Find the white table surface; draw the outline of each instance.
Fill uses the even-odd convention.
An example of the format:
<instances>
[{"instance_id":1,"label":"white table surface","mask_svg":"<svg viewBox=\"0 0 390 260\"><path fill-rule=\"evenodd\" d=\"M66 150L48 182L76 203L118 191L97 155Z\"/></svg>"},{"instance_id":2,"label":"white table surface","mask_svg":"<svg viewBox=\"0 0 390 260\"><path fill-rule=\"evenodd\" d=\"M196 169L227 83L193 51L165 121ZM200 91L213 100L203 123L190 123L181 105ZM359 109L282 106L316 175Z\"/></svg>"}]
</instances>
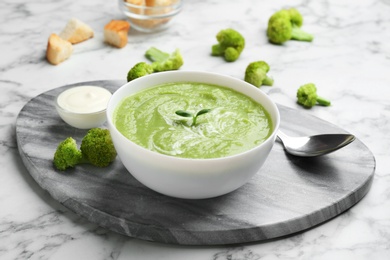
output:
<instances>
[{"instance_id":1,"label":"white table surface","mask_svg":"<svg viewBox=\"0 0 390 260\"><path fill-rule=\"evenodd\" d=\"M112 19L124 19L115 0L75 1L68 0L54 1L43 0L26 2L18 1L1 1L0 6L0 169L0 259L185 259L242 260L277 259L387 259L390 252L390 120L390 0L339 1L335 0L313 1L254 1L227 1L221 0L185 1L183 10L168 30L152 34L145 34L130 30L128 45L122 49L113 48L103 43L103 26ZM136 63L144 60L144 51L153 46L169 52L179 47L185 60L182 70L197 70L221 73L242 79L248 62L265 59L271 66L270 74L275 80L274 87L262 87L276 102L293 108L304 109L296 104L295 92L300 85L310 82L316 83L319 94L332 100L332 107L314 107L306 112L335 124L356 135L373 153L376 159L376 172L371 190L359 203L343 214L317 227L295 235L266 242L212 247L188 247L147 242L119 235L90 223L59 204L37 185L23 165L17 148L15 134L15 121L20 110L30 99L41 93L57 87L78 82L109 79L126 79L127 71ZM95 30L95 37L74 47L74 52L70 59L57 66L50 65L45 58L47 39L51 33L59 33L71 17L76 17L90 25ZM281 46L269 44L265 35L268 18L275 11L285 7L295 7L305 16L304 29L316 36L312 43L291 41ZM210 56L210 46L216 43L215 36L218 31L230 27L239 31L246 37L246 46L239 60L228 64L222 58Z\"/></svg>"}]
</instances>

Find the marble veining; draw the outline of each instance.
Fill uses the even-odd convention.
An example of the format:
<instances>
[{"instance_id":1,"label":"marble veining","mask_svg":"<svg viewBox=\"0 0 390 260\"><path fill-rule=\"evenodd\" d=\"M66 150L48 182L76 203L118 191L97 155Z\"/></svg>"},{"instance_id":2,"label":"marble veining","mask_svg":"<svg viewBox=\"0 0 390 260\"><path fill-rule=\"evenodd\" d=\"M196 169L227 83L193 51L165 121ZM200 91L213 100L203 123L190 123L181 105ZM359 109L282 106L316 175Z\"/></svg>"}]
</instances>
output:
<instances>
[{"instance_id":1,"label":"marble veining","mask_svg":"<svg viewBox=\"0 0 390 260\"><path fill-rule=\"evenodd\" d=\"M55 1L41 0L32 2L0 1L0 87L0 167L0 259L243 259L387 259L390 252L390 163L389 159L390 141L390 73L390 5L388 0L338 1L334 0L248 1L225 1L221 0L185 1L183 11L167 31L154 34L144 34L130 30L128 46L120 50L112 48L103 43L102 28L111 19L124 19L117 6L117 1ZM248 63L258 59L266 60L271 66L270 74L275 78L275 86L261 88L278 103L318 117L356 135L361 142L369 148L376 160L376 167L370 191L359 203L335 218L304 232L265 242L236 245L205 246L199 247L165 244L134 239L100 227L63 206L36 183L23 164L16 144L16 119L20 111L31 98L60 86L86 81L124 79L129 68L137 62L145 60L143 53L152 45L168 51L180 47L185 59L183 70L211 71L241 78ZM312 43L289 42L281 47L267 43L265 32L268 17L277 9L292 6L298 8L305 17L304 28L316 36ZM49 33L59 32L72 16L87 22L96 32L93 39L77 45L71 58L58 66L49 65L44 58ZM241 58L232 64L209 55L210 47L215 41L215 34L225 27L234 27L245 35L247 43ZM295 93L298 86L308 82L316 83L320 94L332 100L332 107L318 107L306 111L295 103Z\"/></svg>"}]
</instances>

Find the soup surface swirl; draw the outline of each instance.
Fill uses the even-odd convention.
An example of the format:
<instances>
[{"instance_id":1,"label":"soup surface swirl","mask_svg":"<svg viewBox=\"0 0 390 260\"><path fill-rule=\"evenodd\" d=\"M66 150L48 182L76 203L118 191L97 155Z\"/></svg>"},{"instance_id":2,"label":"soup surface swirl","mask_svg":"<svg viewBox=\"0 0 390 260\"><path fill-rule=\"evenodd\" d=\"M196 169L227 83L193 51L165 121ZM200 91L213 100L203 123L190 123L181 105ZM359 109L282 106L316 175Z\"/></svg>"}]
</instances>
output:
<instances>
[{"instance_id":1,"label":"soup surface swirl","mask_svg":"<svg viewBox=\"0 0 390 260\"><path fill-rule=\"evenodd\" d=\"M143 147L156 152L177 157L201 159L210 158L217 158L234 155L251 149L260 144L270 136L273 130L270 116L263 106L247 96L229 88L208 84L188 82L180 82L161 85L138 92L125 98L117 107L114 114L114 123L116 127L126 138ZM176 114L179 109L194 114L203 109L211 109L208 113L200 115L194 125L191 117L183 117Z\"/></svg>"}]
</instances>

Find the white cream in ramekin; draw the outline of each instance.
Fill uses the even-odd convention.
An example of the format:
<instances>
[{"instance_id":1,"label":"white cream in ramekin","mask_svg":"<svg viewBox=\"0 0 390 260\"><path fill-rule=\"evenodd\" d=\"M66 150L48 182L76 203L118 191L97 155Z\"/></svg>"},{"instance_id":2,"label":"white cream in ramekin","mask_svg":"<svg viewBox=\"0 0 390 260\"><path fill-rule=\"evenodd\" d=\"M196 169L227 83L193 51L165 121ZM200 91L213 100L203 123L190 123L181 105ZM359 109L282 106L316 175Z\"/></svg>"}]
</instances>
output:
<instances>
[{"instance_id":1,"label":"white cream in ramekin","mask_svg":"<svg viewBox=\"0 0 390 260\"><path fill-rule=\"evenodd\" d=\"M95 86L78 86L67 89L58 96L56 102L56 108L59 115L65 122L74 127L82 129L87 129L99 126L106 121L106 109L109 101L112 95L111 92L104 88Z\"/></svg>"}]
</instances>

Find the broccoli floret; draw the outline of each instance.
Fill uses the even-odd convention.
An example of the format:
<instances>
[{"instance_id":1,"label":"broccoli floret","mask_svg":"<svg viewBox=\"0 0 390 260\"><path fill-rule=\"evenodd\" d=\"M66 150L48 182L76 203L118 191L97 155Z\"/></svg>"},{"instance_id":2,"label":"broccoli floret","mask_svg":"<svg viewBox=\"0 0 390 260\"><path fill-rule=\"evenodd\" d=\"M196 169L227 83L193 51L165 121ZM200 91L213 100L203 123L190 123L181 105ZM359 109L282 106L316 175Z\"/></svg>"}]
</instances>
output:
<instances>
[{"instance_id":1,"label":"broccoli floret","mask_svg":"<svg viewBox=\"0 0 390 260\"><path fill-rule=\"evenodd\" d=\"M145 55L149 60L153 62L151 65L153 69L153 72L160 72L164 71L177 70L183 65L184 61L179 49L177 49L171 54L162 51L154 47L150 47L146 52Z\"/></svg>"},{"instance_id":2,"label":"broccoli floret","mask_svg":"<svg viewBox=\"0 0 390 260\"><path fill-rule=\"evenodd\" d=\"M270 18L268 22L267 35L270 41L270 42L274 43L279 44L283 43L291 39L292 31L292 24L291 24L289 12L286 10L282 10L273 14Z\"/></svg>"},{"instance_id":3,"label":"broccoli floret","mask_svg":"<svg viewBox=\"0 0 390 260\"><path fill-rule=\"evenodd\" d=\"M299 11L298 10L294 8L291 8L287 10L290 16L290 20L292 25L299 28L303 25L303 18Z\"/></svg>"},{"instance_id":4,"label":"broccoli floret","mask_svg":"<svg viewBox=\"0 0 390 260\"><path fill-rule=\"evenodd\" d=\"M63 141L59 144L54 155L54 157L53 161L54 165L57 169L62 171L68 169L66 168L71 168L78 164L82 161L82 154L80 150L78 149L76 141L71 137L68 137Z\"/></svg>"},{"instance_id":5,"label":"broccoli floret","mask_svg":"<svg viewBox=\"0 0 390 260\"><path fill-rule=\"evenodd\" d=\"M317 103L324 106L328 106L332 103L328 100L318 96L317 94L317 90L316 86L312 83L308 83L308 84L303 85L298 89L297 94L298 103L303 106L307 108L310 108L317 104Z\"/></svg>"},{"instance_id":6,"label":"broccoli floret","mask_svg":"<svg viewBox=\"0 0 390 260\"><path fill-rule=\"evenodd\" d=\"M127 75L127 81L130 82L131 80L157 72L167 71L172 70L178 70L184 63L183 58L181 54L179 49L176 49L172 54L166 53L154 47L152 47L146 51L145 55L153 64L149 64L145 62L140 62L133 66L129 71Z\"/></svg>"},{"instance_id":7,"label":"broccoli floret","mask_svg":"<svg viewBox=\"0 0 390 260\"><path fill-rule=\"evenodd\" d=\"M277 12L273 14L270 18L268 22L267 35L271 43L281 44L289 40L307 41L311 42L314 37L310 34L300 29L303 23L303 18L299 11L294 8L289 9L284 9Z\"/></svg>"},{"instance_id":8,"label":"broccoli floret","mask_svg":"<svg viewBox=\"0 0 390 260\"><path fill-rule=\"evenodd\" d=\"M115 160L117 153L114 146L110 133L108 129L94 128L89 130L85 137L82 140L81 147L80 147L83 157L90 163L96 166L101 167L105 167Z\"/></svg>"},{"instance_id":9,"label":"broccoli floret","mask_svg":"<svg viewBox=\"0 0 390 260\"><path fill-rule=\"evenodd\" d=\"M137 78L153 73L153 68L151 65L144 62L140 62L138 63L130 69L127 75L127 81L129 82Z\"/></svg>"},{"instance_id":10,"label":"broccoli floret","mask_svg":"<svg viewBox=\"0 0 390 260\"><path fill-rule=\"evenodd\" d=\"M226 61L232 62L238 59L245 46L245 40L243 36L238 32L233 29L230 28L219 31L216 37L218 44L213 45L210 53L214 56L223 56Z\"/></svg>"},{"instance_id":11,"label":"broccoli floret","mask_svg":"<svg viewBox=\"0 0 390 260\"><path fill-rule=\"evenodd\" d=\"M270 68L268 64L266 62L262 61L257 61L249 64L246 69L245 74L245 81L257 87L259 87L263 85L272 86L274 81L273 79L268 76L267 75L267 71L268 72Z\"/></svg>"},{"instance_id":12,"label":"broccoli floret","mask_svg":"<svg viewBox=\"0 0 390 260\"><path fill-rule=\"evenodd\" d=\"M70 136L59 144L55 153L53 161L55 167L59 170L66 170L67 168L74 167L78 164L85 163L89 163L99 167L106 167L114 160L117 154L108 129L94 128L89 130L82 140L80 149L78 149L76 141Z\"/></svg>"}]
</instances>

